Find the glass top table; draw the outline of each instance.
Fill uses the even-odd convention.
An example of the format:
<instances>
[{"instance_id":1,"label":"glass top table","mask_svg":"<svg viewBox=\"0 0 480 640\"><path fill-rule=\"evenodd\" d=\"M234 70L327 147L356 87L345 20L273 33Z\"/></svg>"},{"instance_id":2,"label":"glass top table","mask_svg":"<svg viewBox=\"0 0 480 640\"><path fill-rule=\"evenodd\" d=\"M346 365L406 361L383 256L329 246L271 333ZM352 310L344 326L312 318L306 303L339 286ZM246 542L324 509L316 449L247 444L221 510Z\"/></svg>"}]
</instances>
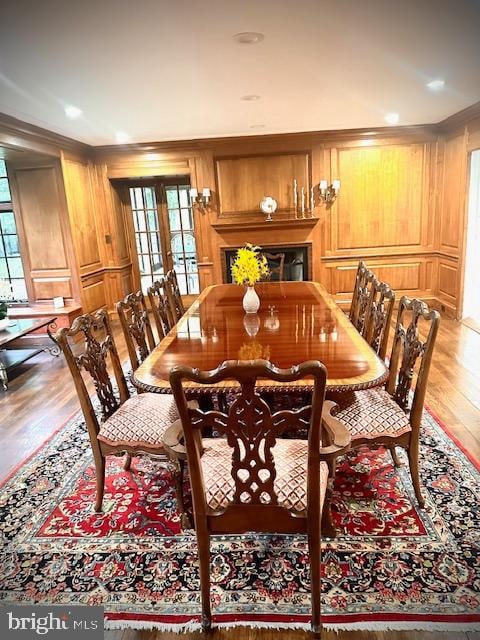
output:
<instances>
[{"instance_id":1,"label":"glass top table","mask_svg":"<svg viewBox=\"0 0 480 640\"><path fill-rule=\"evenodd\" d=\"M38 319L11 319L9 325L0 331L0 383L6 391L8 387L8 372L33 357L42 351L48 351L51 355L59 356L61 352L56 340L52 334L52 330L56 330L56 317L50 317ZM27 343L22 338L37 331L42 328L46 328L46 333L51 342L50 346L30 345L26 346Z\"/></svg>"},{"instance_id":2,"label":"glass top table","mask_svg":"<svg viewBox=\"0 0 480 640\"><path fill-rule=\"evenodd\" d=\"M224 360L249 360L263 358L282 368L289 368L306 360L320 360L327 368L327 389L331 391L353 391L381 385L388 378L388 369L358 332L332 298L320 284L313 282L273 282L256 284L256 289L262 303L258 314L245 314L242 307L243 287L234 284L210 286L204 290L180 320L133 374L133 382L141 391L170 392L169 374L174 365L186 365L204 370L216 369ZM296 383L289 383L289 389L308 390L312 387L307 378ZM201 388L187 381L184 386L192 393L206 390L203 384ZM259 381L259 385L278 389L279 383ZM235 388L235 383L227 381L213 388Z\"/></svg>"}]
</instances>

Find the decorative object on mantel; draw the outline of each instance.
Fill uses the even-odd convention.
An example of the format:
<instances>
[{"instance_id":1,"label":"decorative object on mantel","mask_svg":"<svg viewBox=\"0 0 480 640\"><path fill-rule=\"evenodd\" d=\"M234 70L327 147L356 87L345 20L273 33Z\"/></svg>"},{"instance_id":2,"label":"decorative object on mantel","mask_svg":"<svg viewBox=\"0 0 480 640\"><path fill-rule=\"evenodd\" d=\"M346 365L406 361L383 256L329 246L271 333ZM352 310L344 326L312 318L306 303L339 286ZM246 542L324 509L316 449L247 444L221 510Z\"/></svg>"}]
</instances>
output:
<instances>
[{"instance_id":1,"label":"decorative object on mantel","mask_svg":"<svg viewBox=\"0 0 480 640\"><path fill-rule=\"evenodd\" d=\"M329 208L338 195L340 187L340 180L335 178L329 186L327 179L322 179L319 184L319 195L321 199Z\"/></svg>"},{"instance_id":2,"label":"decorative object on mantel","mask_svg":"<svg viewBox=\"0 0 480 640\"><path fill-rule=\"evenodd\" d=\"M9 325L10 321L8 317L8 302L11 302L13 299L13 295L11 285L9 282L3 279L0 279L0 331L6 329Z\"/></svg>"},{"instance_id":3,"label":"decorative object on mantel","mask_svg":"<svg viewBox=\"0 0 480 640\"><path fill-rule=\"evenodd\" d=\"M189 192L191 203L192 208L196 206L201 213L205 213L208 207L211 197L211 190L207 187L203 188L201 194L199 194L197 188L191 187Z\"/></svg>"},{"instance_id":4,"label":"decorative object on mantel","mask_svg":"<svg viewBox=\"0 0 480 640\"><path fill-rule=\"evenodd\" d=\"M271 215L276 211L277 207L277 201L273 197L269 196L265 196L260 203L260 207L263 213L267 214L266 221L272 221L273 219Z\"/></svg>"},{"instance_id":5,"label":"decorative object on mantel","mask_svg":"<svg viewBox=\"0 0 480 640\"><path fill-rule=\"evenodd\" d=\"M260 301L254 287L255 283L259 281L263 276L268 276L269 272L268 264L265 256L259 255L260 247L255 246L250 243L246 243L245 247L238 249L236 257L231 268L232 279L237 284L248 286L243 298L243 307L246 313L256 313L260 306Z\"/></svg>"},{"instance_id":6,"label":"decorative object on mantel","mask_svg":"<svg viewBox=\"0 0 480 640\"><path fill-rule=\"evenodd\" d=\"M305 186L299 187L296 179L293 180L293 198L295 217L297 219L306 219L306 213L310 213L310 217L313 217L314 205L314 191L313 187L310 188L309 197L308 196L308 190ZM299 193L300 195L300 207L299 204ZM307 196L308 198L308 204L307 201Z\"/></svg>"}]
</instances>

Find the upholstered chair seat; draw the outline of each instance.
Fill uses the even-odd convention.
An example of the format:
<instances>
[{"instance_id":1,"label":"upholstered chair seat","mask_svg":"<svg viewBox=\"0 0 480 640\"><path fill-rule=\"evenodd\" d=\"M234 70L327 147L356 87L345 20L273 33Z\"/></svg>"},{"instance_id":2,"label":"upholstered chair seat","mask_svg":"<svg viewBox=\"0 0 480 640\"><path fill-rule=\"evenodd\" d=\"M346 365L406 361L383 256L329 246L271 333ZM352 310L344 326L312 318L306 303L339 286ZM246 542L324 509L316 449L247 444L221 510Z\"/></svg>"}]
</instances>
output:
<instances>
[{"instance_id":1,"label":"upholstered chair seat","mask_svg":"<svg viewBox=\"0 0 480 640\"><path fill-rule=\"evenodd\" d=\"M375 388L353 393L353 401L345 408L333 413L350 431L352 442L358 439L374 439L380 437L391 437L395 438L411 430L411 426L407 415L392 398L384 388Z\"/></svg>"},{"instance_id":2,"label":"upholstered chair seat","mask_svg":"<svg viewBox=\"0 0 480 640\"><path fill-rule=\"evenodd\" d=\"M163 451L162 438L166 429L179 417L176 405L172 396L149 393L143 393L131 397L124 402L115 413L106 420L100 427L97 439L112 446L125 445L145 445L150 448L155 447Z\"/></svg>"},{"instance_id":3,"label":"upholstered chair seat","mask_svg":"<svg viewBox=\"0 0 480 640\"><path fill-rule=\"evenodd\" d=\"M274 488L279 505L289 510L301 512L307 509L307 467L308 445L307 440L283 439L277 439L272 451L276 472ZM232 449L228 444L225 438L204 438L202 442L203 446L203 454L200 460L204 479L207 505L211 509L216 511L225 509L233 500L235 485L231 472L232 466ZM328 478L328 466L326 462L320 462L320 498L321 508L324 502ZM260 501L268 505L268 500L260 495ZM246 481L248 475L246 470L243 472ZM243 474L241 469L239 475Z\"/></svg>"}]
</instances>

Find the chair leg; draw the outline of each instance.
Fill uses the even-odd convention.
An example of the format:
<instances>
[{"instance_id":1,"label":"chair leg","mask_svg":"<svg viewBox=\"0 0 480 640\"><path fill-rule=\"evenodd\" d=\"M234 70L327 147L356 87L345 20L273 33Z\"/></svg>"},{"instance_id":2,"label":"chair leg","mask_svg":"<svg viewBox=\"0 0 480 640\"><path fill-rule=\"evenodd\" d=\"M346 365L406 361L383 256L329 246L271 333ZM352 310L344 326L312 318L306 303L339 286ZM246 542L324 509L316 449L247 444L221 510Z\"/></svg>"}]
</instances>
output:
<instances>
[{"instance_id":1,"label":"chair leg","mask_svg":"<svg viewBox=\"0 0 480 640\"><path fill-rule=\"evenodd\" d=\"M331 499L333 491L331 485L333 481L329 481L328 486L326 492L325 498L322 510L321 525L321 534L326 537L331 538L336 538L336 530L332 520L331 513Z\"/></svg>"},{"instance_id":2,"label":"chair leg","mask_svg":"<svg viewBox=\"0 0 480 640\"><path fill-rule=\"evenodd\" d=\"M128 451L125 456L124 467L124 469L125 471L129 471L131 467L131 463L132 457L130 453Z\"/></svg>"},{"instance_id":3,"label":"chair leg","mask_svg":"<svg viewBox=\"0 0 480 640\"><path fill-rule=\"evenodd\" d=\"M196 521L197 535L198 551L200 575L201 591L202 623L202 631L208 631L211 627L211 614L210 591L210 537L205 521L197 523Z\"/></svg>"},{"instance_id":4,"label":"chair leg","mask_svg":"<svg viewBox=\"0 0 480 640\"><path fill-rule=\"evenodd\" d=\"M424 508L425 504L425 501L422 495L419 474L419 445L418 441L410 441L408 449L408 455L410 471L413 485L416 497L420 508Z\"/></svg>"},{"instance_id":5,"label":"chair leg","mask_svg":"<svg viewBox=\"0 0 480 640\"><path fill-rule=\"evenodd\" d=\"M310 561L311 585L312 613L311 628L313 633L317 634L321 634L321 578L320 574L321 558L321 531L319 518L309 518L308 527L308 542Z\"/></svg>"},{"instance_id":6,"label":"chair leg","mask_svg":"<svg viewBox=\"0 0 480 640\"><path fill-rule=\"evenodd\" d=\"M184 460L179 459L172 462L173 466L173 474L175 486L175 493L178 510L180 514L182 528L192 528L192 526L189 515L186 511L183 492L183 487L185 463Z\"/></svg>"},{"instance_id":7,"label":"chair leg","mask_svg":"<svg viewBox=\"0 0 480 640\"><path fill-rule=\"evenodd\" d=\"M397 468L402 466L402 465L398 457L395 446L393 445L390 447L389 447L394 465Z\"/></svg>"},{"instance_id":8,"label":"chair leg","mask_svg":"<svg viewBox=\"0 0 480 640\"><path fill-rule=\"evenodd\" d=\"M105 476L105 457L99 453L94 455L96 474L96 493L95 512L102 512L102 508L104 492Z\"/></svg>"}]
</instances>

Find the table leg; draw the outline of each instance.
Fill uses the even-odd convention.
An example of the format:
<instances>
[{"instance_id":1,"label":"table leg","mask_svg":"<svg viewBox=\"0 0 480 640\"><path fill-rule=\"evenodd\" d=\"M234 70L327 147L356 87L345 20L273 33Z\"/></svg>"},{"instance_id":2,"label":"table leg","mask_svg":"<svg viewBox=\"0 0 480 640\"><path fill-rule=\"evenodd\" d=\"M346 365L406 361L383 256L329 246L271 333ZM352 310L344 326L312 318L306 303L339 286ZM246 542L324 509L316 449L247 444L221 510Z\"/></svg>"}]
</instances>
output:
<instances>
[{"instance_id":1,"label":"table leg","mask_svg":"<svg viewBox=\"0 0 480 640\"><path fill-rule=\"evenodd\" d=\"M52 332L57 330L57 326L55 321L47 325L47 333L51 341L54 343L53 346L47 347L46 346L45 351L49 352L51 356L58 357L61 355L61 349L57 341Z\"/></svg>"},{"instance_id":2,"label":"table leg","mask_svg":"<svg viewBox=\"0 0 480 640\"><path fill-rule=\"evenodd\" d=\"M0 361L0 381L2 384L4 390L8 390L8 382L7 369L4 364Z\"/></svg>"}]
</instances>

